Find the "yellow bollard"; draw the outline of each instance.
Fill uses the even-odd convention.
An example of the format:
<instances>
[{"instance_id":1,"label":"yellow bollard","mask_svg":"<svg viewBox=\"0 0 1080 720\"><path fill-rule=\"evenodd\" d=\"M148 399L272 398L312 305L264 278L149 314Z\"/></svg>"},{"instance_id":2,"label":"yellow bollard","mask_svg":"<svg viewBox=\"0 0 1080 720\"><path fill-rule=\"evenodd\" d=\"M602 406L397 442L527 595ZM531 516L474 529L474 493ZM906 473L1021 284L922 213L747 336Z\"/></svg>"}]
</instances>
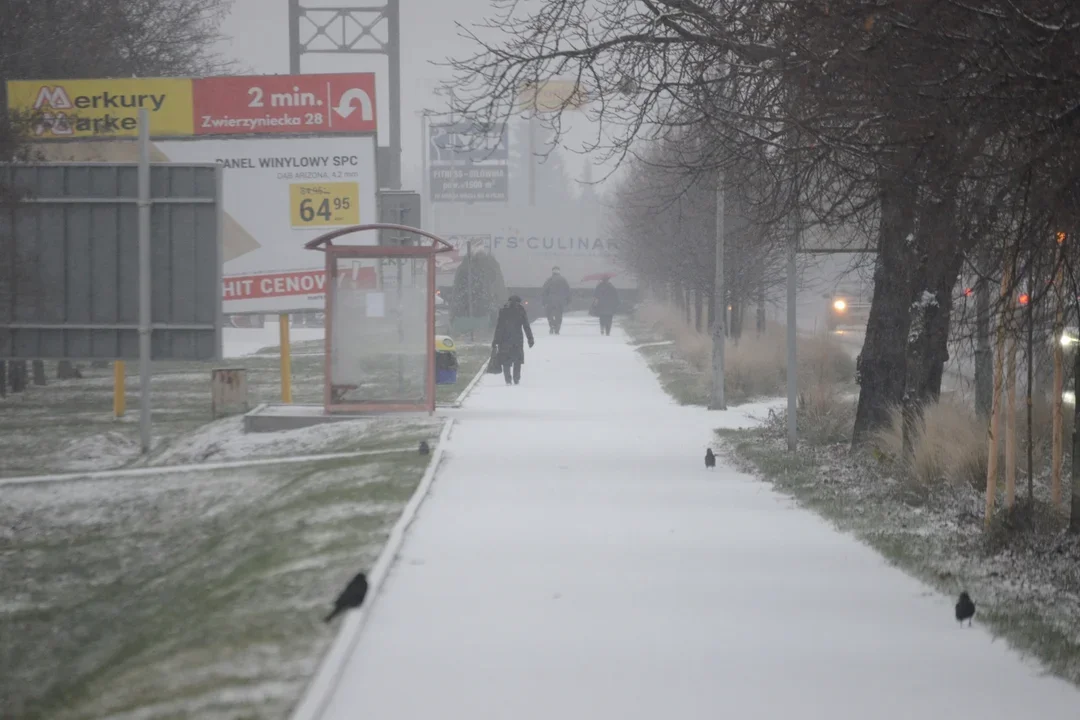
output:
<instances>
[{"instance_id":1,"label":"yellow bollard","mask_svg":"<svg viewBox=\"0 0 1080 720\"><path fill-rule=\"evenodd\" d=\"M291 353L290 338L289 315L282 313L279 317L280 329L279 337L280 349L280 366L281 380L282 402L286 404L292 404L291 371Z\"/></svg>"},{"instance_id":2,"label":"yellow bollard","mask_svg":"<svg viewBox=\"0 0 1080 720\"><path fill-rule=\"evenodd\" d=\"M115 418L120 418L124 416L126 409L126 390L125 385L126 379L125 362L121 360L114 361L114 386L113 409Z\"/></svg>"}]
</instances>

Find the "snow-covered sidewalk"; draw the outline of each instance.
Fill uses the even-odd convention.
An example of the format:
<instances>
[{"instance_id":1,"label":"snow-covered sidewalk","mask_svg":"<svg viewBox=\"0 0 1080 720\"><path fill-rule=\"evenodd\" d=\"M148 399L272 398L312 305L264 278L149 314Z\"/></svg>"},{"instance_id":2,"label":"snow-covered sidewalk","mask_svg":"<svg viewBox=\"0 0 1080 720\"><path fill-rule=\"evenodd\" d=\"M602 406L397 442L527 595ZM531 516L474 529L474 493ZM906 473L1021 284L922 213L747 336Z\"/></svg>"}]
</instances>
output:
<instances>
[{"instance_id":1,"label":"snow-covered sidewalk","mask_svg":"<svg viewBox=\"0 0 1080 720\"><path fill-rule=\"evenodd\" d=\"M674 405L619 329L602 338L593 320L569 319L559 337L548 337L543 322L536 323L537 345L527 356L521 387L506 387L499 376L486 376L462 409L447 447L446 460L386 582L371 606L352 654L337 672L333 691L322 704L321 720L440 718L444 720L620 720L670 718L882 720L1037 717L1041 720L1075 719L1080 711L1080 692L1063 681L1047 678L978 627L959 629L952 617L952 599L931 593L863 546L754 480L724 466L707 473L701 459L714 426L746 424L745 410L717 413Z\"/></svg>"}]
</instances>

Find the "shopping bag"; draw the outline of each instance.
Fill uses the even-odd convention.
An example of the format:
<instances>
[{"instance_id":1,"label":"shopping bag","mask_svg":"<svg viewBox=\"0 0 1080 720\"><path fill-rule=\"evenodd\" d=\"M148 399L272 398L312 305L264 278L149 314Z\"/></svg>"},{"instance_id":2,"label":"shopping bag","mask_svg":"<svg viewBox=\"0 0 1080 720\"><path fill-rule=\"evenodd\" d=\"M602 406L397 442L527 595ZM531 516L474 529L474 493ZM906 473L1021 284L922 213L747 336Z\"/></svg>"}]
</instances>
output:
<instances>
[{"instance_id":1,"label":"shopping bag","mask_svg":"<svg viewBox=\"0 0 1080 720\"><path fill-rule=\"evenodd\" d=\"M502 372L501 364L499 361L497 347L492 346L491 354L486 371L489 374L498 374Z\"/></svg>"}]
</instances>

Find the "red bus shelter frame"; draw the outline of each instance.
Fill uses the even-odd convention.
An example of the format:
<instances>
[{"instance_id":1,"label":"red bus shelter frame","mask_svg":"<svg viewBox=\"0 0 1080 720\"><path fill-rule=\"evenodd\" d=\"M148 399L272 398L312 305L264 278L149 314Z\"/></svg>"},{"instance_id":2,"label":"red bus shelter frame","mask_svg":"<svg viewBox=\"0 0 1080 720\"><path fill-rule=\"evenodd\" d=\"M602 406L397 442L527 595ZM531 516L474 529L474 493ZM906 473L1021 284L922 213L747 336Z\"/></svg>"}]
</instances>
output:
<instances>
[{"instance_id":1,"label":"red bus shelter frame","mask_svg":"<svg viewBox=\"0 0 1080 720\"><path fill-rule=\"evenodd\" d=\"M423 411L434 412L436 400L435 363L435 333L436 255L455 250L451 244L437 235L420 229L398 224L374 223L341 228L327 233L306 243L305 249L324 251L326 258L325 329L324 406L326 413L387 412L408 412ZM331 280L337 278L338 260L351 258L390 259L427 258L428 292L427 373L424 404L381 402L341 403L335 401L335 389L331 373L334 294L336 286ZM430 244L402 246L372 245L334 245L333 240L355 233L380 230L393 230L424 237L430 240Z\"/></svg>"}]
</instances>

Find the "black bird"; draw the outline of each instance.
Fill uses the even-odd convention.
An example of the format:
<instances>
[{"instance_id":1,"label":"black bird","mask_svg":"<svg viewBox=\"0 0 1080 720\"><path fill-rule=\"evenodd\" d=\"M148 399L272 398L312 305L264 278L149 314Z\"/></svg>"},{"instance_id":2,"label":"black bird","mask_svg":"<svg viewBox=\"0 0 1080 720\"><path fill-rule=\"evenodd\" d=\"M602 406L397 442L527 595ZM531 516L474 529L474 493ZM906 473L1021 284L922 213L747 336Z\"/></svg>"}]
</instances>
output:
<instances>
[{"instance_id":1,"label":"black bird","mask_svg":"<svg viewBox=\"0 0 1080 720\"><path fill-rule=\"evenodd\" d=\"M715 468L716 464L716 458L711 448L707 448L705 456L705 466L710 469Z\"/></svg>"},{"instance_id":2,"label":"black bird","mask_svg":"<svg viewBox=\"0 0 1080 720\"><path fill-rule=\"evenodd\" d=\"M430 447L426 441L421 441L419 447L419 455L425 456L430 454Z\"/></svg>"},{"instance_id":3,"label":"black bird","mask_svg":"<svg viewBox=\"0 0 1080 720\"><path fill-rule=\"evenodd\" d=\"M325 618L324 622L329 623L338 615L350 609L359 608L364 601L368 588L367 578L364 572L360 572L350 582L338 597L335 602L333 611Z\"/></svg>"},{"instance_id":4,"label":"black bird","mask_svg":"<svg viewBox=\"0 0 1080 720\"><path fill-rule=\"evenodd\" d=\"M976 606L966 591L961 593L955 607L955 615L958 622L962 625L965 620L971 625L971 621L976 613Z\"/></svg>"}]
</instances>

